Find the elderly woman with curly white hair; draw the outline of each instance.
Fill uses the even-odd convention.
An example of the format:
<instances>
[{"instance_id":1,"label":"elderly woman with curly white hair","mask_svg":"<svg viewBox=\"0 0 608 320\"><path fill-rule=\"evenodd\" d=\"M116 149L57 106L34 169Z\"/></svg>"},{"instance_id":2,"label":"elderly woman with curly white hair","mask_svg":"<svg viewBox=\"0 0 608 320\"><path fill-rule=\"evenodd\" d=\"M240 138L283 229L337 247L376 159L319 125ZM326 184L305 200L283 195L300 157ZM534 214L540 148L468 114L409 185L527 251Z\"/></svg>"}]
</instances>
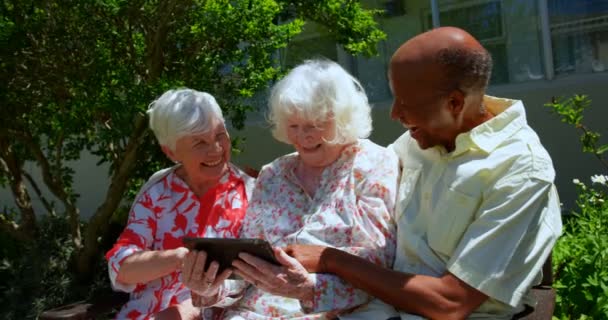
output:
<instances>
[{"instance_id":1,"label":"elderly woman with curly white hair","mask_svg":"<svg viewBox=\"0 0 608 320\"><path fill-rule=\"evenodd\" d=\"M117 315L117 319L200 319L200 309L192 307L190 290L181 283L181 268L185 257L195 254L182 246L182 237L238 237L254 180L230 163L231 146L221 110L215 99L210 94L189 89L168 90L149 106L150 127L154 133L162 150L177 165L155 173L141 189L131 208L127 224L113 248L106 254L111 282L114 289L129 292L130 298ZM218 276L216 286L223 282L223 278ZM217 268L217 264L212 264L212 268Z\"/></svg>"},{"instance_id":2,"label":"elderly woman with curly white hair","mask_svg":"<svg viewBox=\"0 0 608 320\"><path fill-rule=\"evenodd\" d=\"M370 296L330 274L309 274L300 263L280 248L293 244L313 244L337 247L384 266L392 265L395 245L393 215L398 179L398 160L394 154L366 139L372 128L370 106L361 84L338 65L332 61L312 60L296 67L273 88L270 101L270 119L276 139L293 146L296 152L281 157L263 167L259 175L243 225L241 237L266 239L275 246L275 256L280 265L274 265L244 252L233 263L233 272L246 280L241 282L227 281L215 291L205 292L200 304L204 306L220 306L226 308L221 319L321 319L332 318L361 306L371 300ZM185 284L197 287L195 282Z\"/></svg>"}]
</instances>

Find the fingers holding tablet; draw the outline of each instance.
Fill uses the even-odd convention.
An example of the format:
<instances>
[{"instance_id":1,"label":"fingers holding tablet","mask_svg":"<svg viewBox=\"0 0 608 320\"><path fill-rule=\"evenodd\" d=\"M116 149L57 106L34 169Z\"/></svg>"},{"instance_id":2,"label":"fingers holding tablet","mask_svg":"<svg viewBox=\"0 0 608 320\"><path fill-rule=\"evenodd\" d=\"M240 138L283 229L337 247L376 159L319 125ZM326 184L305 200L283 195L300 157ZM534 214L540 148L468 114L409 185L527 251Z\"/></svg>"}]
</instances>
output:
<instances>
[{"instance_id":1,"label":"fingers holding tablet","mask_svg":"<svg viewBox=\"0 0 608 320\"><path fill-rule=\"evenodd\" d=\"M232 269L228 268L224 270L218 275L219 268L219 264L214 261L209 264L207 264L207 253L204 251L190 251L186 256L182 269L182 281L185 286L189 288L197 294L204 297L211 297L217 295L222 284L232 273ZM205 270L206 265L210 266Z\"/></svg>"}]
</instances>

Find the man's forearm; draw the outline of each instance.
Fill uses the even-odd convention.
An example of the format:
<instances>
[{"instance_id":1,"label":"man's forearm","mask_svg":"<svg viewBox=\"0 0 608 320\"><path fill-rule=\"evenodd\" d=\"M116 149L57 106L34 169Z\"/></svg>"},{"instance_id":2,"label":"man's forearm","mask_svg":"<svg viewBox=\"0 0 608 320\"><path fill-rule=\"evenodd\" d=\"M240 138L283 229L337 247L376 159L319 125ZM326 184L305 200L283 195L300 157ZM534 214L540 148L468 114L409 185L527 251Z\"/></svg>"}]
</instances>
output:
<instances>
[{"instance_id":1,"label":"man's forearm","mask_svg":"<svg viewBox=\"0 0 608 320\"><path fill-rule=\"evenodd\" d=\"M466 302L468 305L463 306L461 292L454 293L449 289L462 284L453 283L453 276L437 278L428 276L407 274L382 267L354 255L330 247L323 254L325 271L336 275L355 286L382 300L400 310L410 313L418 314L431 319L463 319L486 298L472 297Z\"/></svg>"}]
</instances>

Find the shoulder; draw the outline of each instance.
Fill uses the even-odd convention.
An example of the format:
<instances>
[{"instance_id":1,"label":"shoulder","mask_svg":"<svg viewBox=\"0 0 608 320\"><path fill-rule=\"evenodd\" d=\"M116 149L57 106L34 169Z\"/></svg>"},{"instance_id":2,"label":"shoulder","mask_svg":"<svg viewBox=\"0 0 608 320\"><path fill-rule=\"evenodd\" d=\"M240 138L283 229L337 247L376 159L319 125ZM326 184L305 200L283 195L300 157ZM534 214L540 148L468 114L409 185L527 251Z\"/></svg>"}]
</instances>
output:
<instances>
[{"instance_id":1,"label":"shoulder","mask_svg":"<svg viewBox=\"0 0 608 320\"><path fill-rule=\"evenodd\" d=\"M175 185L174 180L179 180L175 173L178 166L173 166L175 167L165 168L160 170L151 175L149 179L141 187L136 199L140 198L144 194L159 194L163 193L167 190L171 190L171 187Z\"/></svg>"},{"instance_id":2,"label":"shoulder","mask_svg":"<svg viewBox=\"0 0 608 320\"><path fill-rule=\"evenodd\" d=\"M553 184L555 177L555 172L551 158L549 154L542 144L538 136L534 130L526 125L520 130L505 141L493 151L490 157L498 163L503 163L503 174L515 178L536 179L548 182Z\"/></svg>"},{"instance_id":3,"label":"shoulder","mask_svg":"<svg viewBox=\"0 0 608 320\"><path fill-rule=\"evenodd\" d=\"M399 174L399 162L396 154L390 150L365 139L360 139L357 146L358 151L354 160L353 167L353 174L357 181L357 185L365 185L378 183L391 185L396 184Z\"/></svg>"},{"instance_id":4,"label":"shoulder","mask_svg":"<svg viewBox=\"0 0 608 320\"><path fill-rule=\"evenodd\" d=\"M360 139L354 147L356 151L355 163L355 167L361 167L359 166L374 168L372 167L388 165L389 166L395 165L396 167L398 161L396 153L389 149L381 146L367 139Z\"/></svg>"},{"instance_id":5,"label":"shoulder","mask_svg":"<svg viewBox=\"0 0 608 320\"><path fill-rule=\"evenodd\" d=\"M237 179L243 182L248 198L250 198L252 192L254 188L255 182L255 178L252 177L238 167L232 163L229 163L229 168L231 171L233 176Z\"/></svg>"},{"instance_id":6,"label":"shoulder","mask_svg":"<svg viewBox=\"0 0 608 320\"><path fill-rule=\"evenodd\" d=\"M261 169L258 178L258 182L263 181L274 180L275 177L281 175L286 171L293 167L293 166L297 160L297 153L289 153L291 154L284 155L265 165Z\"/></svg>"}]
</instances>

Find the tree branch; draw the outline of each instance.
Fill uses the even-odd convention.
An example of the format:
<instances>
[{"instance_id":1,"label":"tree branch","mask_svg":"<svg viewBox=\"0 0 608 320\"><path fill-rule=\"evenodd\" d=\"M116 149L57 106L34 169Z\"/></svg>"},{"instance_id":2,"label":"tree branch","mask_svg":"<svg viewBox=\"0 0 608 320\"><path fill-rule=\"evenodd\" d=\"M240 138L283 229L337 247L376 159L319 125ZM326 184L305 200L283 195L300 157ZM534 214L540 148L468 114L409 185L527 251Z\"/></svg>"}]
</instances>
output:
<instances>
[{"instance_id":1,"label":"tree branch","mask_svg":"<svg viewBox=\"0 0 608 320\"><path fill-rule=\"evenodd\" d=\"M4 214L0 214L0 230L4 233L15 239L22 241L28 241L32 239L30 236L28 236L27 230L23 230L19 225L9 218Z\"/></svg>"},{"instance_id":2,"label":"tree branch","mask_svg":"<svg viewBox=\"0 0 608 320\"><path fill-rule=\"evenodd\" d=\"M608 168L608 161L602 157L602 155L597 153L598 148L597 145L598 144L593 144L593 153L596 158L607 168ZM581 130L582 130L585 135L588 134L592 133L592 131L587 128L587 127L583 125L578 125L580 126L576 126Z\"/></svg>"},{"instance_id":3,"label":"tree branch","mask_svg":"<svg viewBox=\"0 0 608 320\"><path fill-rule=\"evenodd\" d=\"M121 201L133 168L137 159L137 151L142 142L146 132L147 126L147 118L142 114L138 113L135 117L134 130L129 138L128 143L112 177L111 182L102 205L97 209L95 213L89 221L84 237L83 248L78 258L77 268L82 275L87 275L91 264L91 260L98 254L98 238L106 232L107 226L107 222L118 207Z\"/></svg>"},{"instance_id":4,"label":"tree branch","mask_svg":"<svg viewBox=\"0 0 608 320\"><path fill-rule=\"evenodd\" d=\"M53 216L57 215L53 207L49 201L43 196L40 189L37 184L31 176L30 174L24 171L23 174L24 176L32 187L39 198L43 204L48 213L52 216Z\"/></svg>"},{"instance_id":5,"label":"tree branch","mask_svg":"<svg viewBox=\"0 0 608 320\"><path fill-rule=\"evenodd\" d=\"M26 134L22 137L25 144L33 155L41 169L43 180L50 190L57 198L61 200L65 207L70 223L72 238L73 242L77 248L81 248L81 240L79 214L79 210L76 206L71 196L64 189L62 181L55 179L49 163L40 146L29 134Z\"/></svg>"},{"instance_id":6,"label":"tree branch","mask_svg":"<svg viewBox=\"0 0 608 320\"><path fill-rule=\"evenodd\" d=\"M36 217L31 203L31 199L22 178L23 169L22 171L23 161L20 161L14 153L11 146L4 136L0 136L0 170L5 173L8 178L11 191L14 197L15 203L21 214L21 225L15 228L14 232L24 233L21 238L33 238L37 231L37 226Z\"/></svg>"}]
</instances>

